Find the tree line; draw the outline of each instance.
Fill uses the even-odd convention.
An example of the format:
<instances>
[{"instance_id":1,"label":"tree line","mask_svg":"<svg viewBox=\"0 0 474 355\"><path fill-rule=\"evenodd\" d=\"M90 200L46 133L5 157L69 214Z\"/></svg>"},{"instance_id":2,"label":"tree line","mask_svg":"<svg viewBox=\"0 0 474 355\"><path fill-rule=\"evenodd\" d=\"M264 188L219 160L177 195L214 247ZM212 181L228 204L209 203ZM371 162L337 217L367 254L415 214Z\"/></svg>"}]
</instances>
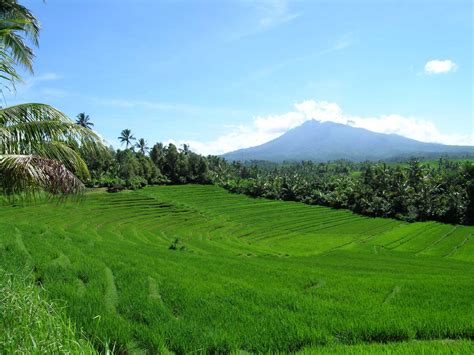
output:
<instances>
[{"instance_id":1,"label":"tree line","mask_svg":"<svg viewBox=\"0 0 474 355\"><path fill-rule=\"evenodd\" d=\"M347 209L359 214L376 217L389 217L411 222L430 220L460 224L474 224L474 165L468 161L454 161L442 158L435 162L425 163L412 159L405 163L363 162L340 161L325 163L317 163L309 161L278 163L266 162L229 162L217 156L202 156L191 151L187 144L179 148L173 144L165 145L157 143L150 149L144 139L135 140L130 130L123 130L119 139L125 146L124 150L109 149L107 154L98 156L84 155L91 177L86 184L91 187L108 187L110 191L118 191L125 188L134 189L156 184L180 184L193 183L218 185L231 192L260 197Z\"/></svg>"},{"instance_id":2,"label":"tree line","mask_svg":"<svg viewBox=\"0 0 474 355\"><path fill-rule=\"evenodd\" d=\"M294 201L337 208L345 208L359 214L376 217L389 217L411 222L430 220L456 224L474 224L474 166L471 161L458 162L441 158L436 163L421 163L414 158L405 164L389 164L381 162L375 163L370 162L356 163L343 161L330 163L315 163L311 162L289 163L280 165L265 163L254 163L248 164L228 163L219 158L218 164L210 164L214 182L230 191L256 197Z\"/></svg>"},{"instance_id":3,"label":"tree line","mask_svg":"<svg viewBox=\"0 0 474 355\"><path fill-rule=\"evenodd\" d=\"M119 191L123 189L138 189L148 185L197 183L204 184L211 183L208 167L208 159L191 151L186 144L181 149L172 144L164 145L158 142L150 148L143 138L136 140L130 130L126 129L122 133L119 139L127 148L115 150L111 147L104 153L93 155L84 153L84 158L89 169L91 178L87 180L86 187L106 187L111 191Z\"/></svg>"}]
</instances>

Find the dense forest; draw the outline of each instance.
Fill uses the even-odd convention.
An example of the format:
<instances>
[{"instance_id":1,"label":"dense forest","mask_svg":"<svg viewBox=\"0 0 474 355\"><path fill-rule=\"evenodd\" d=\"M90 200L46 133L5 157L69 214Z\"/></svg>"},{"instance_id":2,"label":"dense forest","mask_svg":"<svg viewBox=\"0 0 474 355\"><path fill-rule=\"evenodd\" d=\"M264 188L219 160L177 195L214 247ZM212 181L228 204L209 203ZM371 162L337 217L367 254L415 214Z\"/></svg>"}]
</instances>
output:
<instances>
[{"instance_id":1,"label":"dense forest","mask_svg":"<svg viewBox=\"0 0 474 355\"><path fill-rule=\"evenodd\" d=\"M322 205L337 208L346 208L363 215L371 216L390 217L408 221L434 220L449 223L474 224L474 166L470 161L461 162L441 158L437 161L427 163L412 159L405 163L355 163L347 161L340 161L325 163L316 163L308 161L278 164L266 162L229 162L222 158L214 156L204 157L193 152L185 145L178 149L174 144L164 145L158 142L150 150L143 140L123 150L114 150L110 148L106 154L97 155L83 154L92 176L86 184L90 187L107 187L111 193L125 189L137 189L148 185L163 184L179 184L194 183L219 185L232 192L251 196L302 202L308 204Z\"/></svg>"}]
</instances>

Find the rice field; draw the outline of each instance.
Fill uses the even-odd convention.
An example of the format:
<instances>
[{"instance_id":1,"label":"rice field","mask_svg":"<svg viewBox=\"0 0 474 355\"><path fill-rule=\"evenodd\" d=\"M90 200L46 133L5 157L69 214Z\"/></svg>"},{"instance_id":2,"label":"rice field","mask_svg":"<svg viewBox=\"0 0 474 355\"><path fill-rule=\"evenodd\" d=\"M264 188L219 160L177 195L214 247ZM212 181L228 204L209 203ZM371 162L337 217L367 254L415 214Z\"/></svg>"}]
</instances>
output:
<instances>
[{"instance_id":1,"label":"rice field","mask_svg":"<svg viewBox=\"0 0 474 355\"><path fill-rule=\"evenodd\" d=\"M99 191L88 193L83 200L60 204L39 202L33 205L0 207L0 266L11 273L33 270L35 282L44 287L48 298L65 304L65 313L99 352L106 346L116 351L162 353L263 352L344 353L423 352L474 353L474 227L448 225L432 222L409 224L389 219L362 217L347 211L295 203L251 198L229 193L215 186L186 185L154 187L112 194Z\"/></svg>"}]
</instances>

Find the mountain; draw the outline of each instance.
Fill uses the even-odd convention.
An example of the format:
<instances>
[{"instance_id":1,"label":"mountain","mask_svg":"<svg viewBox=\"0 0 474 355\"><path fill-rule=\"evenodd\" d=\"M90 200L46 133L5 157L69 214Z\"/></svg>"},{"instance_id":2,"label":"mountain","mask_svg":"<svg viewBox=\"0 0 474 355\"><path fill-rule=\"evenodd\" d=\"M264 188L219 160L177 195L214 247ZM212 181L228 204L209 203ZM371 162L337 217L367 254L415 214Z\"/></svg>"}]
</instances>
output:
<instances>
[{"instance_id":1,"label":"mountain","mask_svg":"<svg viewBox=\"0 0 474 355\"><path fill-rule=\"evenodd\" d=\"M228 160L238 160L242 161L259 160L276 161L274 162L303 160L324 161L343 159L355 161L376 160L386 160L399 157L420 156L429 156L447 154L461 154L474 155L474 146L454 146L421 142L398 135L377 133L361 128L330 122L321 122L312 120L306 122L275 139L264 144L227 153L222 156Z\"/></svg>"}]
</instances>

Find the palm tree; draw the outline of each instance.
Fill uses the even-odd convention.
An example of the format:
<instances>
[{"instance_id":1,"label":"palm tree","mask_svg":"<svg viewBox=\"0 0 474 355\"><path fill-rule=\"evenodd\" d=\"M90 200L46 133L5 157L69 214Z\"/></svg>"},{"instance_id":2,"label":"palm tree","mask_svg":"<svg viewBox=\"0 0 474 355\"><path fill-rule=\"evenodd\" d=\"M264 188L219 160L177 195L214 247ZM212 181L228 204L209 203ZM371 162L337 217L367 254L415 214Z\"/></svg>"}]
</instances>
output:
<instances>
[{"instance_id":1,"label":"palm tree","mask_svg":"<svg viewBox=\"0 0 474 355\"><path fill-rule=\"evenodd\" d=\"M34 46L38 45L39 32L40 28L39 22L28 9L18 4L16 0L0 0L0 78L14 85L15 81L21 81L21 77L16 70L15 65L19 65L31 73L33 72L32 62L34 57L33 49L26 43L26 39L30 40ZM3 84L2 87L9 87Z\"/></svg>"},{"instance_id":2,"label":"palm tree","mask_svg":"<svg viewBox=\"0 0 474 355\"><path fill-rule=\"evenodd\" d=\"M188 155L190 151L190 145L188 144L182 144L182 149L180 149L180 152L184 153L184 155Z\"/></svg>"},{"instance_id":3,"label":"palm tree","mask_svg":"<svg viewBox=\"0 0 474 355\"><path fill-rule=\"evenodd\" d=\"M44 191L54 194L73 194L81 192L85 186L78 177L85 178L89 177L87 165L78 153L79 147L83 150L92 154L99 153L103 148L100 137L90 130L76 124L62 113L49 105L39 104L24 104L0 109L0 185L7 196L23 192L33 194L39 191Z\"/></svg>"},{"instance_id":4,"label":"palm tree","mask_svg":"<svg viewBox=\"0 0 474 355\"><path fill-rule=\"evenodd\" d=\"M84 113L80 113L77 115L76 124L77 124L85 128L91 129L94 125L90 120L90 117L83 112Z\"/></svg>"},{"instance_id":5,"label":"palm tree","mask_svg":"<svg viewBox=\"0 0 474 355\"><path fill-rule=\"evenodd\" d=\"M132 134L130 129L126 129L122 130L121 134L118 138L121 143L122 144L126 143L126 148L127 150L129 146L133 146L131 142L135 140L135 138Z\"/></svg>"},{"instance_id":6,"label":"palm tree","mask_svg":"<svg viewBox=\"0 0 474 355\"><path fill-rule=\"evenodd\" d=\"M138 148L139 152L144 155L149 151L149 147L148 147L147 143L144 138L140 138L136 144L136 148Z\"/></svg>"},{"instance_id":7,"label":"palm tree","mask_svg":"<svg viewBox=\"0 0 474 355\"><path fill-rule=\"evenodd\" d=\"M19 193L33 194L39 191L44 191L56 194L78 193L83 190L84 186L78 177L87 178L89 174L86 164L77 151L79 147L87 152L103 150L101 139L90 130L76 124L62 113L50 106L42 104L24 104L0 109L0 188L5 194L12 195ZM0 86L8 88L21 80L15 66L21 67L33 73L32 62L34 55L26 40L30 40L36 47L38 43L39 23L29 10L18 4L16 0L0 0Z\"/></svg>"}]
</instances>

